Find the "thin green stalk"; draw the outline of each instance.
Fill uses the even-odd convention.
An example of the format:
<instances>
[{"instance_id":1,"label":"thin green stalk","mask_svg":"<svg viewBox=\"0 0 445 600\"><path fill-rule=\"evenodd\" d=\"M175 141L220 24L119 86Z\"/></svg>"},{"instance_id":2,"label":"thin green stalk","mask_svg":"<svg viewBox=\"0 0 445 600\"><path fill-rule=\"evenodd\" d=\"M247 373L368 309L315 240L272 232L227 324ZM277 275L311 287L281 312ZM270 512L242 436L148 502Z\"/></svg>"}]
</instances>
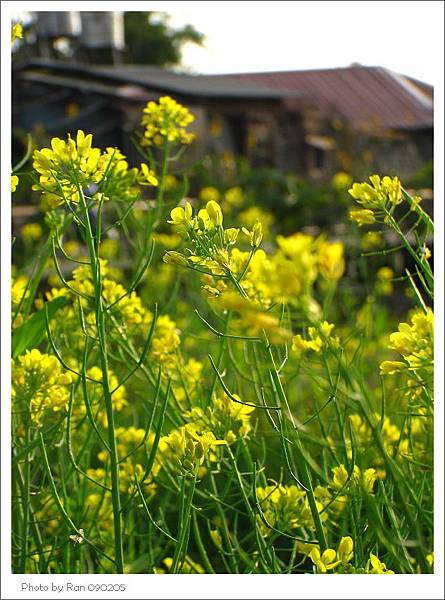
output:
<instances>
[{"instance_id":1,"label":"thin green stalk","mask_svg":"<svg viewBox=\"0 0 445 600\"><path fill-rule=\"evenodd\" d=\"M203 565L207 573L214 574L216 573L211 563L208 555L202 540L199 528L197 517L198 510L194 507L192 513L192 518L194 537Z\"/></svg>"},{"instance_id":2,"label":"thin green stalk","mask_svg":"<svg viewBox=\"0 0 445 600\"><path fill-rule=\"evenodd\" d=\"M24 483L22 497L22 509L23 513L22 530L22 541L20 565L20 573L26 573L26 560L28 552L28 544L29 514L30 492L30 453L26 452L24 460ZM30 426L29 419L25 426L25 446L29 447L31 440L30 438L31 434L31 427Z\"/></svg>"},{"instance_id":3,"label":"thin green stalk","mask_svg":"<svg viewBox=\"0 0 445 600\"><path fill-rule=\"evenodd\" d=\"M53 496L55 502L64 520L71 529L81 536L83 540L97 552L115 565L116 561L98 548L86 537L82 533L79 528L75 525L70 516L69 516L62 503L56 487L49 463L44 440L42 433L39 433L39 438L41 453L42 451L43 466L47 476Z\"/></svg>"},{"instance_id":4,"label":"thin green stalk","mask_svg":"<svg viewBox=\"0 0 445 600\"><path fill-rule=\"evenodd\" d=\"M170 144L166 141L163 149L163 153L161 165L161 173L160 175L156 198L156 205L154 221L153 222L150 233L159 225L163 204L164 195L165 187L165 180L168 170L168 163L170 151ZM146 240L148 240L148 234Z\"/></svg>"},{"instance_id":5,"label":"thin green stalk","mask_svg":"<svg viewBox=\"0 0 445 600\"><path fill-rule=\"evenodd\" d=\"M225 513L220 501L216 502L216 509L219 517L221 521L221 525L222 537L224 544L227 548L227 553L232 571L234 574L239 572L237 563L234 556L228 525ZM211 488L215 498L219 498L215 479L212 471L210 466L208 467Z\"/></svg>"},{"instance_id":6,"label":"thin green stalk","mask_svg":"<svg viewBox=\"0 0 445 600\"><path fill-rule=\"evenodd\" d=\"M190 528L192 502L196 483L197 476L196 473L190 483L189 489L187 491L187 481L183 475L181 490L180 494L181 494L182 505L179 516L179 529L178 542L175 549L172 566L171 570L172 574L177 574L183 563L186 554Z\"/></svg>"},{"instance_id":7,"label":"thin green stalk","mask_svg":"<svg viewBox=\"0 0 445 600\"><path fill-rule=\"evenodd\" d=\"M121 514L121 505L119 481L119 462L115 431L112 396L109 384L109 373L106 334L100 268L100 263L96 252L90 218L83 191L79 185L80 203L86 228L85 233L85 240L87 245L95 295L95 313L102 377L102 385L107 419L108 441L110 461L111 490L114 527L114 539L116 567L118 573L123 573L124 565Z\"/></svg>"},{"instance_id":8,"label":"thin green stalk","mask_svg":"<svg viewBox=\"0 0 445 600\"><path fill-rule=\"evenodd\" d=\"M302 482L306 490L308 500L317 535L320 545L321 553L328 548L327 543L319 512L317 507L310 473L308 467L298 429L294 424L295 443L297 462L301 476ZM280 401L284 403L288 410L291 418L294 421L289 405L286 394L282 385L280 377L276 370L273 356L270 344L267 345L266 349L270 360L272 364L271 374L275 384L275 388Z\"/></svg>"}]
</instances>

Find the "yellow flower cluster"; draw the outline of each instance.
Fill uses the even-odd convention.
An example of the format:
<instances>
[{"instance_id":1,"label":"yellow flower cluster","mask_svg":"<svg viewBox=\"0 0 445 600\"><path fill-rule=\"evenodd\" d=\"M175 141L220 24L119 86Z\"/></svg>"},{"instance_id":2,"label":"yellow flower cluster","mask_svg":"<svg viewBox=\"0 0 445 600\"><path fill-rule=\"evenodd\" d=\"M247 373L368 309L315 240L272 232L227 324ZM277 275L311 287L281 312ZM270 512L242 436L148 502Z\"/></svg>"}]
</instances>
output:
<instances>
[{"instance_id":1,"label":"yellow flower cluster","mask_svg":"<svg viewBox=\"0 0 445 600\"><path fill-rule=\"evenodd\" d=\"M28 294L27 287L28 283L28 279L25 275L21 275L12 279L11 292L11 296L12 310L14 311L18 306L22 300L24 296L26 297Z\"/></svg>"},{"instance_id":2,"label":"yellow flower cluster","mask_svg":"<svg viewBox=\"0 0 445 600\"><path fill-rule=\"evenodd\" d=\"M144 305L135 291L129 293L124 286L107 277L108 270L107 261L101 259L102 289L102 295L105 302L105 308L109 308L107 314L125 328L126 334L140 338L147 335L153 320L153 314ZM157 319L150 348L149 357L163 364L166 369L166 373L175 371L177 364L177 357L176 352L180 345L180 339L179 332L174 321L167 315L160 315ZM90 268L86 266L79 266L72 272L72 279L67 282L70 287L82 296L80 302L84 311L84 320L89 334L95 336L95 318L93 300L88 298L93 296L94 290ZM65 318L70 321L73 327L72 336L76 331L81 335L79 327L79 318L74 306L69 305L64 311ZM76 295L65 288L60 289L54 289L46 295L50 299L60 294L71 296ZM118 336L119 331L115 331Z\"/></svg>"},{"instance_id":3,"label":"yellow flower cluster","mask_svg":"<svg viewBox=\"0 0 445 600\"><path fill-rule=\"evenodd\" d=\"M214 396L211 405L205 409L195 405L186 415L190 423L201 430L209 430L213 432L216 437L226 440L229 444L241 437L246 437L251 429L251 425L250 420L254 407L236 402L230 398L225 393L221 396ZM234 398L241 402L240 397L234 394Z\"/></svg>"},{"instance_id":4,"label":"yellow flower cluster","mask_svg":"<svg viewBox=\"0 0 445 600\"><path fill-rule=\"evenodd\" d=\"M21 235L23 240L25 244L30 244L38 240L42 237L43 233L42 226L38 223L27 223L22 227L21 231Z\"/></svg>"},{"instance_id":5,"label":"yellow flower cluster","mask_svg":"<svg viewBox=\"0 0 445 600\"><path fill-rule=\"evenodd\" d=\"M348 192L363 208L359 210L354 210L350 211L350 218L358 223L359 226L374 223L379 215L388 213L397 205L402 202L403 196L400 182L397 177L392 178L386 175L382 178L378 175L373 175L368 178L372 185L366 182L360 183L355 182Z\"/></svg>"},{"instance_id":6,"label":"yellow flower cluster","mask_svg":"<svg viewBox=\"0 0 445 600\"><path fill-rule=\"evenodd\" d=\"M287 531L299 528L315 531L315 527L306 492L294 485L285 485L277 484L257 488L256 493L263 516L269 526L283 531ZM328 510L339 512L344 506L344 499L334 499L328 489L318 485L314 491L317 509L320 514L320 518L323 523L329 518ZM258 522L264 536L271 533L270 529L258 515Z\"/></svg>"},{"instance_id":7,"label":"yellow flower cluster","mask_svg":"<svg viewBox=\"0 0 445 600\"><path fill-rule=\"evenodd\" d=\"M312 292L312 286L319 274L327 281L333 282L342 276L344 270L343 245L339 242L331 243L321 239L316 239L306 234L297 233L287 237L277 236L278 251L273 255L268 257L263 251L258 251L250 262L249 269L243 282L243 286L249 296L256 299L267 308L276 302L289 302L295 304L308 304L313 307ZM248 259L248 255L241 253L234 256L237 261L234 268L242 269Z\"/></svg>"},{"instance_id":8,"label":"yellow flower cluster","mask_svg":"<svg viewBox=\"0 0 445 600\"><path fill-rule=\"evenodd\" d=\"M335 174L332 179L331 183L333 187L341 191L346 189L350 187L352 183L352 179L350 175L346 172L340 171Z\"/></svg>"},{"instance_id":9,"label":"yellow flower cluster","mask_svg":"<svg viewBox=\"0 0 445 600\"><path fill-rule=\"evenodd\" d=\"M250 230L244 228L223 228L224 217L220 206L216 201L210 200L195 216L190 202L172 209L170 222L181 236L187 241L189 246L185 252L171 251L164 255L164 262L192 268L202 273L203 292L211 299L217 299L217 306L240 316L239 325L249 336L258 337L265 331L271 343L283 343L291 336L287 329L282 328L276 316L266 311L275 303L288 302L298 305L309 318L316 320L320 314L320 308L312 296L312 287L319 274L322 283L334 284L344 273L343 243L329 242L321 237L317 239L305 234L297 234L287 237L277 236L278 251L271 257L258 248L262 240L263 234L261 223L257 221ZM251 251L243 251L236 247L241 231L251 247ZM331 336L331 346L338 342L337 338ZM329 337L330 332L326 330L322 336ZM318 351L322 348L320 335L316 340L321 342ZM326 323L327 328L334 327Z\"/></svg>"},{"instance_id":10,"label":"yellow flower cluster","mask_svg":"<svg viewBox=\"0 0 445 600\"><path fill-rule=\"evenodd\" d=\"M168 252L163 260L185 266L196 267L203 267L212 273L219 275L226 275L230 270L230 247L236 243L240 230L235 228L223 229L223 215L220 205L211 199L203 209L199 210L198 214L193 217L193 208L188 201L184 207L178 206L171 211L171 223L182 237L190 242L192 247L189 251L190 255L186 256L177 252ZM258 221L250 231L243 227L243 232L247 237L252 248L256 249L262 242L262 230L261 225Z\"/></svg>"},{"instance_id":11,"label":"yellow flower cluster","mask_svg":"<svg viewBox=\"0 0 445 600\"><path fill-rule=\"evenodd\" d=\"M348 537L342 537L339 543L337 551L336 550L328 548L321 554L318 547L313 548L309 555L316 568L316 572L320 574L324 574L340 565L345 566L353 559L353 541L351 537L347 536Z\"/></svg>"},{"instance_id":12,"label":"yellow flower cluster","mask_svg":"<svg viewBox=\"0 0 445 600\"><path fill-rule=\"evenodd\" d=\"M19 183L19 179L17 175L11 175L11 191L13 194L16 190Z\"/></svg>"},{"instance_id":13,"label":"yellow flower cluster","mask_svg":"<svg viewBox=\"0 0 445 600\"><path fill-rule=\"evenodd\" d=\"M264 237L267 238L274 223L274 218L272 214L266 210L257 206L252 206L239 213L237 217L237 222L248 228L252 228L256 222L260 222L263 229ZM226 200L224 207L229 203ZM228 192L226 192L225 198L227 198Z\"/></svg>"},{"instance_id":14,"label":"yellow flower cluster","mask_svg":"<svg viewBox=\"0 0 445 600\"><path fill-rule=\"evenodd\" d=\"M31 349L12 363L12 399L20 408L29 411L31 419L37 426L41 426L45 413L62 411L66 410L69 400L69 385L72 381L70 374L63 371L57 358L47 354L43 354L37 349Z\"/></svg>"},{"instance_id":15,"label":"yellow flower cluster","mask_svg":"<svg viewBox=\"0 0 445 600\"><path fill-rule=\"evenodd\" d=\"M159 472L161 465L159 461L155 461L152 469L150 475L143 480L144 474L144 469L143 465L146 460L147 452L151 451L155 435L151 432L148 436L143 429L131 426L129 427L117 427L115 431L118 455L120 459L120 471L119 484L121 493L132 494L136 492L135 477L136 476L142 488L149 497L153 495L156 489L156 485L153 480ZM88 473L92 478L102 483L110 483L108 470L101 468L96 469L90 469ZM107 450L103 450L98 453L98 458L102 463L107 463L109 455Z\"/></svg>"},{"instance_id":16,"label":"yellow flower cluster","mask_svg":"<svg viewBox=\"0 0 445 600\"><path fill-rule=\"evenodd\" d=\"M387 569L386 564L381 561L380 560L377 555L370 553L370 557L368 561L366 566L365 573L372 574L394 574L394 571Z\"/></svg>"},{"instance_id":17,"label":"yellow flower cluster","mask_svg":"<svg viewBox=\"0 0 445 600\"><path fill-rule=\"evenodd\" d=\"M203 431L197 423L187 423L187 424L171 431L168 435L161 437L159 444L159 451L160 459L163 464L170 464L173 469L189 477L200 476L204 474L206 470L201 468L206 458L212 461L216 459L214 449L218 446L227 444L227 440L218 440L212 431Z\"/></svg>"},{"instance_id":18,"label":"yellow flower cluster","mask_svg":"<svg viewBox=\"0 0 445 600\"><path fill-rule=\"evenodd\" d=\"M99 421L106 427L107 425L107 418L103 398L103 388L101 384L95 382L102 382L103 378L102 370L98 366L94 366L87 370L87 375L92 381L88 381L87 384L90 404L96 409L96 414ZM116 412L120 412L124 407L128 405L125 386L121 385L112 395L112 400L113 408ZM108 381L110 390L114 390L118 386L119 382L118 378L110 369L108 374ZM82 415L84 410L84 405L82 401L81 408Z\"/></svg>"},{"instance_id":19,"label":"yellow flower cluster","mask_svg":"<svg viewBox=\"0 0 445 600\"><path fill-rule=\"evenodd\" d=\"M23 29L21 24L20 23L16 23L12 26L11 31L11 40L12 44L17 38L23 39Z\"/></svg>"},{"instance_id":20,"label":"yellow flower cluster","mask_svg":"<svg viewBox=\"0 0 445 600\"><path fill-rule=\"evenodd\" d=\"M349 483L354 486L361 486L368 493L372 493L377 476L377 471L373 468L369 468L363 471L355 464L350 477L346 468L342 463L339 466L332 468L333 477L332 484L333 487L339 490L344 488Z\"/></svg>"},{"instance_id":21,"label":"yellow flower cluster","mask_svg":"<svg viewBox=\"0 0 445 600\"><path fill-rule=\"evenodd\" d=\"M335 571L338 573L359 574L394 574L394 571L387 569L386 565L372 552L364 568L360 567L357 568L349 564L354 556L354 542L350 536L341 537L337 550L330 548L326 549L322 554L318 546L310 548L304 548L303 553L308 555L315 567L316 574L325 574L330 571Z\"/></svg>"},{"instance_id":22,"label":"yellow flower cluster","mask_svg":"<svg viewBox=\"0 0 445 600\"><path fill-rule=\"evenodd\" d=\"M407 434L408 430L416 443L415 449L422 449L422 436L428 421L428 413L419 408L418 416L412 416L406 424L403 433L386 415L382 420L380 415L376 412L373 416L373 427L378 428L382 437L383 442L386 449L390 454L394 454L398 457L407 456L410 450L410 443ZM349 416L356 443L356 448L362 451L373 446L373 432L371 426L359 415L355 414ZM383 462L382 457L378 456L372 461L376 466L380 466ZM348 458L353 457L349 441L347 446ZM376 474L380 477L385 473L379 470Z\"/></svg>"},{"instance_id":23,"label":"yellow flower cluster","mask_svg":"<svg viewBox=\"0 0 445 600\"><path fill-rule=\"evenodd\" d=\"M51 148L44 148L40 150L35 150L33 156L33 166L39 175L39 183L34 185L33 189L42 192L43 199L47 207L53 208L64 203L78 203L82 191L90 196L96 201L108 199L112 196L119 201L129 201L137 197L139 193L135 184L142 181L156 186L157 181L153 173L144 165L140 174L137 168L129 169L124 155L116 148L107 148L104 153L98 148L92 147L92 134L85 135L82 130L78 130L74 140L69 134L67 141L56 137L51 140Z\"/></svg>"},{"instance_id":24,"label":"yellow flower cluster","mask_svg":"<svg viewBox=\"0 0 445 600\"><path fill-rule=\"evenodd\" d=\"M280 325L279 319L274 315L262 309L261 305L256 302L243 297L235 291L226 291L217 296L219 307L232 312L238 318L233 320L236 330L243 332L248 336L255 337L261 337L264 331L270 343L277 344L285 343L291 336L289 331Z\"/></svg>"},{"instance_id":25,"label":"yellow flower cluster","mask_svg":"<svg viewBox=\"0 0 445 600\"><path fill-rule=\"evenodd\" d=\"M384 266L377 270L376 277L377 279L375 289L376 293L380 295L390 295L393 291L393 285L392 281L394 277L394 271L389 267Z\"/></svg>"},{"instance_id":26,"label":"yellow flower cluster","mask_svg":"<svg viewBox=\"0 0 445 600\"><path fill-rule=\"evenodd\" d=\"M169 144L190 144L194 138L194 134L186 131L187 127L194 121L194 116L183 106L168 96L160 98L158 103L152 101L148 102L144 109L141 124L144 128L144 133L141 141L141 145L149 146L153 145L160 146L165 142Z\"/></svg>"},{"instance_id":27,"label":"yellow flower cluster","mask_svg":"<svg viewBox=\"0 0 445 600\"><path fill-rule=\"evenodd\" d=\"M222 201L225 209L230 211L233 208L238 208L244 203L245 197L244 193L241 187L237 186L229 188L224 192ZM255 214L251 220L254 223L258 218L258 214ZM263 220L259 219L263 224L264 224ZM245 224L249 226L249 222ZM254 207L255 209L258 207Z\"/></svg>"},{"instance_id":28,"label":"yellow flower cluster","mask_svg":"<svg viewBox=\"0 0 445 600\"><path fill-rule=\"evenodd\" d=\"M218 202L220 201L221 195L218 189L212 186L206 186L200 190L199 194L199 198L201 202L206 203L211 201Z\"/></svg>"},{"instance_id":29,"label":"yellow flower cluster","mask_svg":"<svg viewBox=\"0 0 445 600\"><path fill-rule=\"evenodd\" d=\"M380 373L392 375L397 372L402 371L408 376L410 389L407 393L408 396L418 397L424 388L432 393L433 385L434 353L434 317L432 309L428 309L426 313L421 310L416 310L413 314L409 323L399 323L398 331L391 334L389 347L400 355L404 361L385 361L380 364Z\"/></svg>"},{"instance_id":30,"label":"yellow flower cluster","mask_svg":"<svg viewBox=\"0 0 445 600\"><path fill-rule=\"evenodd\" d=\"M308 333L309 339L305 339L299 334L298 334L292 338L292 350L295 356L300 357L305 351L310 350L319 353L324 349L336 349L340 347L340 341L338 337L331 335L335 325L331 324L326 321L322 321L317 327L312 326L308 328Z\"/></svg>"},{"instance_id":31,"label":"yellow flower cluster","mask_svg":"<svg viewBox=\"0 0 445 600\"><path fill-rule=\"evenodd\" d=\"M176 373L172 373L173 389L175 397L178 402L183 402L187 397L190 401L194 401L198 388L202 378L203 363L191 357L187 362L182 361L179 366Z\"/></svg>"}]
</instances>

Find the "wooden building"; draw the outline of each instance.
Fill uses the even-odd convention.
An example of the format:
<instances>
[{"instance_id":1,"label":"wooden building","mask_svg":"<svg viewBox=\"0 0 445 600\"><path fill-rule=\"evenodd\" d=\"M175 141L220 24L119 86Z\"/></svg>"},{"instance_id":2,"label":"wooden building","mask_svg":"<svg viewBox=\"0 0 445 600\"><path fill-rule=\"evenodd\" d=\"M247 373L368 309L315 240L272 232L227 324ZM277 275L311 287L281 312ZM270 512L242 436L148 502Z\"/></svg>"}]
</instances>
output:
<instances>
[{"instance_id":1,"label":"wooden building","mask_svg":"<svg viewBox=\"0 0 445 600\"><path fill-rule=\"evenodd\" d=\"M81 129L94 133L96 145L121 147L130 159L135 158L129 135L138 124L142 108L148 100L170 95L190 108L196 116L194 126L198 141L193 145L195 158L211 152L228 151L249 157L254 165L274 166L283 171L296 173L316 181L327 181L336 171L396 173L402 177L411 175L433 156L433 94L431 86L378 67L353 66L339 69L227 75L189 75L147 66L119 65L101 65L45 59L37 59L13 67L13 124L17 133L31 131L38 139Z\"/></svg>"}]
</instances>

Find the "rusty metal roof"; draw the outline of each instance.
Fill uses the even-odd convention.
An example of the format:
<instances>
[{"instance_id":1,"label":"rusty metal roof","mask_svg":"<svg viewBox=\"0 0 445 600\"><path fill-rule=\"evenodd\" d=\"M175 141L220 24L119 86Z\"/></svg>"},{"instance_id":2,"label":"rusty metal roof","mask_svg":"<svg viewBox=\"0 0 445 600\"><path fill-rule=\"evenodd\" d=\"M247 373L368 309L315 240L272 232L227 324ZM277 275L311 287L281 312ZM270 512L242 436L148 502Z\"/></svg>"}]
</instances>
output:
<instances>
[{"instance_id":1,"label":"rusty metal roof","mask_svg":"<svg viewBox=\"0 0 445 600\"><path fill-rule=\"evenodd\" d=\"M328 113L342 115L353 128L370 131L431 128L433 124L433 88L427 84L380 67L369 67L354 65L346 68L256 73L238 73L226 75L194 75L176 72L157 67L138 65L93 65L45 59L35 59L17 69L21 78L67 86L73 81L76 88L103 90L112 95L126 95L141 100L148 91L177 94L190 99L214 98L286 100L288 106L298 107L312 105Z\"/></svg>"},{"instance_id":2,"label":"rusty metal roof","mask_svg":"<svg viewBox=\"0 0 445 600\"><path fill-rule=\"evenodd\" d=\"M235 79L253 84L267 86L286 95L296 91L307 95L320 109L335 110L345 117L353 127L360 128L379 127L383 129L412 129L433 127L433 88L427 84L380 67L365 67L358 64L345 68L276 72L230 74L225 77L231 80Z\"/></svg>"}]
</instances>

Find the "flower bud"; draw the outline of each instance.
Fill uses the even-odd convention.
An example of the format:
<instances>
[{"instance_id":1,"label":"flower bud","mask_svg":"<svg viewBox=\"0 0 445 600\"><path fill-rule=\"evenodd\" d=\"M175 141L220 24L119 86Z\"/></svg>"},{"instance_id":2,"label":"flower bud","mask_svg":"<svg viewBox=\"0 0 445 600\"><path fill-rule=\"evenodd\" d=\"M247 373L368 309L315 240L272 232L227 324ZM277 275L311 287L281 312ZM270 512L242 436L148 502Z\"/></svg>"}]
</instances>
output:
<instances>
[{"instance_id":1,"label":"flower bud","mask_svg":"<svg viewBox=\"0 0 445 600\"><path fill-rule=\"evenodd\" d=\"M206 209L209 216L213 223L218 226L222 226L223 220L223 215L220 207L218 203L214 201L209 201L206 205Z\"/></svg>"},{"instance_id":2,"label":"flower bud","mask_svg":"<svg viewBox=\"0 0 445 600\"><path fill-rule=\"evenodd\" d=\"M188 266L188 263L187 258L178 252L174 251L169 251L165 253L163 257L163 261L167 264L175 264L181 266Z\"/></svg>"},{"instance_id":3,"label":"flower bud","mask_svg":"<svg viewBox=\"0 0 445 600\"><path fill-rule=\"evenodd\" d=\"M263 237L263 232L261 223L258 220L253 227L251 234L251 243L252 247L257 248L258 248L262 241Z\"/></svg>"}]
</instances>

